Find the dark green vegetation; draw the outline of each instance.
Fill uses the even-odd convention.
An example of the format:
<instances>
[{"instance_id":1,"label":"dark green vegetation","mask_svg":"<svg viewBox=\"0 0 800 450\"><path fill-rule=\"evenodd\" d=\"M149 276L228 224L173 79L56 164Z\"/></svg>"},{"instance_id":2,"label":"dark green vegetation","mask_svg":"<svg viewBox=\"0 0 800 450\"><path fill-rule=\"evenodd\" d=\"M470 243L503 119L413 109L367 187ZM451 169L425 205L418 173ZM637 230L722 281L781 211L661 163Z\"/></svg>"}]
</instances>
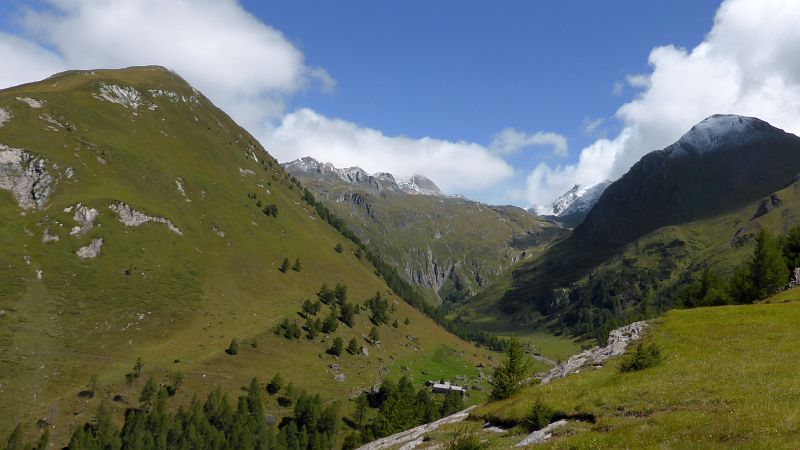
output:
<instances>
[{"instance_id":1,"label":"dark green vegetation","mask_svg":"<svg viewBox=\"0 0 800 450\"><path fill-rule=\"evenodd\" d=\"M384 381L377 390L373 391L368 397L364 396L358 398L356 411L350 423L355 430L346 442L352 448L364 443L409 429L425 423L429 423L464 409L464 401L460 394L451 391L445 395L434 395L426 388L416 389L410 380L404 376L396 384L390 380ZM368 414L367 405L376 409L374 419L366 420Z\"/></svg>"},{"instance_id":2,"label":"dark green vegetation","mask_svg":"<svg viewBox=\"0 0 800 450\"><path fill-rule=\"evenodd\" d=\"M65 445L75 426L88 422L103 401L118 427L126 409L137 406L136 398L149 378L176 389L165 410L171 414L197 394L201 399L217 386L231 396L254 377L267 378L278 371L295 385L291 389L323 394L323 402L339 402L344 415L351 407L346 396L380 382L382 373L397 371L400 360L436 361L441 347L460 355L469 367L486 360L487 352L457 338L402 300L415 298L398 291L390 273L332 225L337 219L307 201L306 194L250 135L177 76L161 68L149 67L115 71L69 72L35 83L0 91L0 105L14 116L0 130L0 144L23 150L41 161L31 173L51 175L49 190L33 188L42 205L21 207L20 199L3 189L0 199L0 321L0 436L9 436L17 423L23 423L27 442L40 436L35 424L50 430L54 445ZM376 326L364 312L348 318L337 303L333 323L346 323L326 332L316 327L334 308L314 301L320 284L347 286L347 304L362 305L379 292L389 306L389 322ZM345 377L338 382L330 365L334 358L325 353L337 336L345 342L354 338L369 348L369 355L342 352L338 362ZM265 412L279 418L293 415L291 408L274 402L265 405ZM98 252L83 259L75 253L102 239ZM374 326L380 334L380 346L372 346L365 337ZM273 332L287 318L292 340ZM97 375L93 395L81 395L92 375ZM92 209L98 214L89 224L76 213ZM16 99L27 96L43 103L38 109ZM173 382L176 372L184 375L178 389ZM313 317L314 331L301 329ZM316 338L305 339L302 332L317 333ZM337 444L345 438L343 431L335 437ZM292 324L302 330L298 339ZM288 268L278 270L286 259Z\"/></svg>"},{"instance_id":3,"label":"dark green vegetation","mask_svg":"<svg viewBox=\"0 0 800 450\"><path fill-rule=\"evenodd\" d=\"M204 449L325 450L333 447L339 420L337 406L325 405L319 395L312 396L304 392L292 394L293 413L278 424L264 412L267 399L255 377L248 386L246 395L240 396L237 404L231 405L227 395L219 389L211 390L204 403L194 398L189 405L183 406L173 413L167 409L168 393L163 389L157 389L151 379L140 394L139 407L127 410L122 427L117 429L105 403L99 406L91 422L75 429L69 441L69 448L76 450L102 449L106 450L125 449Z\"/></svg>"},{"instance_id":4,"label":"dark green vegetation","mask_svg":"<svg viewBox=\"0 0 800 450\"><path fill-rule=\"evenodd\" d=\"M528 368L528 357L517 339L511 339L506 349L506 357L502 365L496 368L491 382L492 386L491 400L500 400L508 398L516 392L520 383L527 374Z\"/></svg>"},{"instance_id":5,"label":"dark green vegetation","mask_svg":"<svg viewBox=\"0 0 800 450\"><path fill-rule=\"evenodd\" d=\"M747 139L727 139L727 133L736 133L736 129L719 128L707 148L696 148L691 139L694 129L674 145L646 155L620 179L610 185L582 224L567 238L553 245L540 257L523 263L515 269L506 289L483 291L461 312L468 317L503 317L506 322L522 323L560 333L588 336L603 342L609 329L643 318L651 317L681 304L684 287L705 277L702 303L728 303L727 295L739 296L730 301L743 302L766 296L787 279L784 272L765 267L767 278L749 278L754 292L736 293L726 287L721 291L716 287L729 285L730 280L745 280L747 273L735 274L741 263L758 243L761 228L780 236L799 220L800 207L796 177L800 170L800 139L753 118L737 118L739 122L747 123L752 132ZM767 245L763 263L781 266L770 255L776 252ZM687 294L688 305L697 300L697 294ZM476 322L477 329L489 329ZM753 273L753 266L743 270Z\"/></svg>"},{"instance_id":6,"label":"dark green vegetation","mask_svg":"<svg viewBox=\"0 0 800 450\"><path fill-rule=\"evenodd\" d=\"M391 175L371 176L357 168L338 170L307 158L284 165L289 173L299 179L319 201L341 218L358 239L390 265L408 282L419 288L427 300L435 304L441 302L459 302L491 284L513 264L534 254L549 243L564 235L566 231L519 208L507 206L490 206L461 198L410 194L398 190Z\"/></svg>"}]
</instances>

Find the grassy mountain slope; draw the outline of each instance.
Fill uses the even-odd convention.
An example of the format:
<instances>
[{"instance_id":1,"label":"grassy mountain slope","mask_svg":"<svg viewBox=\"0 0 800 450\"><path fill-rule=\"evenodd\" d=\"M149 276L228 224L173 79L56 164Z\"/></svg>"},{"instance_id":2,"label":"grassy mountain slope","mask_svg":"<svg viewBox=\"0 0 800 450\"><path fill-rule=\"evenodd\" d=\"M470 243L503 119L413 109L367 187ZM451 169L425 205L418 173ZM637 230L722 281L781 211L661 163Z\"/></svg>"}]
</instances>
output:
<instances>
[{"instance_id":1,"label":"grassy mountain slope","mask_svg":"<svg viewBox=\"0 0 800 450\"><path fill-rule=\"evenodd\" d=\"M265 382L277 371L297 386L337 400L379 381L384 372L397 373L405 360L433 361L432 378L476 374L475 364L487 353L450 335L395 296L367 262L356 257L353 246L302 201L301 190L248 133L177 76L156 66L112 71L68 72L34 83L0 91L0 107L12 116L0 129L0 187L16 186L16 194L0 189L0 379L0 436L6 436L18 420L28 424L45 417L54 427L55 441L61 443L74 424L89 421L99 401L107 401L117 414L134 404L144 378L180 370L187 378L175 401L177 405L220 384L233 395L254 376ZM333 336L356 339L369 350L369 357L345 355L339 358L346 380L333 381L332 357L324 353L332 339L288 340L271 332L283 318L304 323L297 314L304 299L312 299L322 283L348 285L348 301L361 303L379 291L391 301L400 326L380 326L381 346L370 346L364 338L371 326L365 312L358 315L353 329L341 324ZM154 220L137 226L125 226L108 206L121 203L148 216L167 219L174 228ZM93 225L71 235L79 203L99 213ZM143 376L129 387L124 380L138 356L144 361ZM99 256L82 260L76 253L95 239L102 239ZM77 396L92 375L98 375L98 393L91 399ZM277 269L284 258L301 260L302 270L283 273ZM227 355L223 352L234 337L242 344L238 356ZM23 162L24 173L13 167L14 156L35 157L33 162ZM266 205L277 206L277 217L261 212ZM267 406L275 415L284 412L272 400Z\"/></svg>"},{"instance_id":2,"label":"grassy mountain slope","mask_svg":"<svg viewBox=\"0 0 800 450\"><path fill-rule=\"evenodd\" d=\"M291 169L291 164L287 169L313 192L317 198L344 220L359 238L380 254L385 261L393 265L406 280L421 287L433 301L457 301L474 294L496 281L512 264L536 254L547 244L564 235L566 231L519 208L508 206L491 206L460 198L420 195L410 195L388 189L377 189L383 182L365 183L350 183L331 175Z\"/></svg>"},{"instance_id":3,"label":"grassy mountain slope","mask_svg":"<svg viewBox=\"0 0 800 450\"><path fill-rule=\"evenodd\" d=\"M800 419L796 405L800 392L796 380L796 364L800 359L800 351L794 343L799 338L796 324L800 317L800 292L793 290L769 300L778 303L675 310L652 322L644 342L659 345L664 358L660 364L640 371L624 373L619 370L620 358L611 361L600 370L589 368L549 384L526 387L510 399L478 407L472 414L475 424L454 426L437 434L430 443L448 442L459 428L480 430L485 420L508 425L521 424L537 399L563 415L581 415L585 421L570 421L566 426L556 429L552 440L536 448L793 448L800 437L796 425ZM529 431L521 426L505 434L475 431L488 448L509 448L521 440Z\"/></svg>"}]
</instances>

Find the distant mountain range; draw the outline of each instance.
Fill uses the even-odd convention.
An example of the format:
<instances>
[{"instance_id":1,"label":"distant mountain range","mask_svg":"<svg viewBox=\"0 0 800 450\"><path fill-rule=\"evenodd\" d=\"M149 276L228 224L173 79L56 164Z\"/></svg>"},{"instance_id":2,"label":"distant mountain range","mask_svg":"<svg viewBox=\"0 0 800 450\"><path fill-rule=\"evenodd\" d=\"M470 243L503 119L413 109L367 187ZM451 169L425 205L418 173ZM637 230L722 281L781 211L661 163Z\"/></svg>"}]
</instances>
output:
<instances>
[{"instance_id":1,"label":"distant mountain range","mask_svg":"<svg viewBox=\"0 0 800 450\"><path fill-rule=\"evenodd\" d=\"M434 182L423 176L416 175L407 180L397 181L392 174L381 172L370 175L358 167L339 169L328 163L322 163L309 156L283 164L284 169L295 177L329 208L336 212L360 238L381 254L384 259L394 265L406 280L422 288L433 302L462 300L489 286L513 264L530 257L552 241L563 236L567 231L548 220L544 220L518 207L487 205L455 196L444 196Z\"/></svg>"},{"instance_id":2,"label":"distant mountain range","mask_svg":"<svg viewBox=\"0 0 800 450\"><path fill-rule=\"evenodd\" d=\"M359 167L337 168L330 163L322 163L311 157L304 157L281 165L287 172L294 175L307 175L316 177L321 179L338 180L351 184L366 187L377 192L387 190L412 195L446 196L433 181L422 175L414 175L408 178L397 179L391 173L379 172L371 175Z\"/></svg>"}]
</instances>

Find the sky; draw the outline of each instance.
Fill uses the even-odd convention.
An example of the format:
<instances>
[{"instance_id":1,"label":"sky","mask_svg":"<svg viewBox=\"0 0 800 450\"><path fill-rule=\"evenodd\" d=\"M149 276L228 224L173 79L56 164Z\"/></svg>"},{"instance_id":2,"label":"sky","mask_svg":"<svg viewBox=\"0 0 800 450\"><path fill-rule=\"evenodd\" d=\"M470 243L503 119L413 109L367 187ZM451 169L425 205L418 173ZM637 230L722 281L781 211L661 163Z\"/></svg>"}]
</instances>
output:
<instances>
[{"instance_id":1,"label":"sky","mask_svg":"<svg viewBox=\"0 0 800 450\"><path fill-rule=\"evenodd\" d=\"M40 79L62 70L156 64L175 70L255 135L273 155L283 162L308 155L341 167L358 165L370 172L387 171L402 177L420 173L434 180L445 192L488 202L528 206L547 203L576 184L586 185L619 177L644 154L674 142L695 123L716 112L757 116L791 132L800 133L800 14L800 3L793 0L576 1L474 1L440 0L316 2L301 0L4 0L0 6L0 88Z\"/></svg>"}]
</instances>

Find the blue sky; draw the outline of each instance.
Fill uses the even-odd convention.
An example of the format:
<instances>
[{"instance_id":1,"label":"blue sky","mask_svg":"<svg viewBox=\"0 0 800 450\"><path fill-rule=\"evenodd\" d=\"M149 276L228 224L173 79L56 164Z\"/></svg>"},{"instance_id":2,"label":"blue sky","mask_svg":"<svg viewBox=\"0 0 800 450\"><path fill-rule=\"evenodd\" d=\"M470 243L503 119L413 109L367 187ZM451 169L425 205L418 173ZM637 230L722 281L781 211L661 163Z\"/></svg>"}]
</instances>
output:
<instances>
[{"instance_id":1,"label":"blue sky","mask_svg":"<svg viewBox=\"0 0 800 450\"><path fill-rule=\"evenodd\" d=\"M800 2L792 0L575 1L353 1L339 2L226 0L9 0L0 3L0 82L0 88L40 79L59 71L158 64L176 71L256 136L282 162L308 155L341 167L358 165L370 172L387 171L404 178L419 173L430 177L446 191L487 202L528 206L548 203L576 184L587 185L618 178L646 153L673 143L694 124L717 112L756 116L791 132L800 133Z\"/></svg>"},{"instance_id":2,"label":"blue sky","mask_svg":"<svg viewBox=\"0 0 800 450\"><path fill-rule=\"evenodd\" d=\"M590 136L583 131L584 120L611 118L624 100L636 94L631 88L616 96L612 91L615 83L624 82L626 75L648 72L647 56L653 47L666 44L693 48L710 29L719 0L690 0L665 2L628 0L608 2L580 1L424 1L380 2L363 0L342 2L246 0L242 3L247 9L284 33L306 56L310 64L324 67L337 82L335 93L328 95L316 90L293 98L292 105L310 107L327 116L338 117L380 130L389 135L429 136L456 141L464 140L488 145L493 134L508 126L527 131L547 130L566 135L571 151L565 162L575 161L580 149L591 143L600 132L617 132L620 125L611 120ZM522 152L509 159L515 168L530 170L545 156Z\"/></svg>"}]
</instances>

